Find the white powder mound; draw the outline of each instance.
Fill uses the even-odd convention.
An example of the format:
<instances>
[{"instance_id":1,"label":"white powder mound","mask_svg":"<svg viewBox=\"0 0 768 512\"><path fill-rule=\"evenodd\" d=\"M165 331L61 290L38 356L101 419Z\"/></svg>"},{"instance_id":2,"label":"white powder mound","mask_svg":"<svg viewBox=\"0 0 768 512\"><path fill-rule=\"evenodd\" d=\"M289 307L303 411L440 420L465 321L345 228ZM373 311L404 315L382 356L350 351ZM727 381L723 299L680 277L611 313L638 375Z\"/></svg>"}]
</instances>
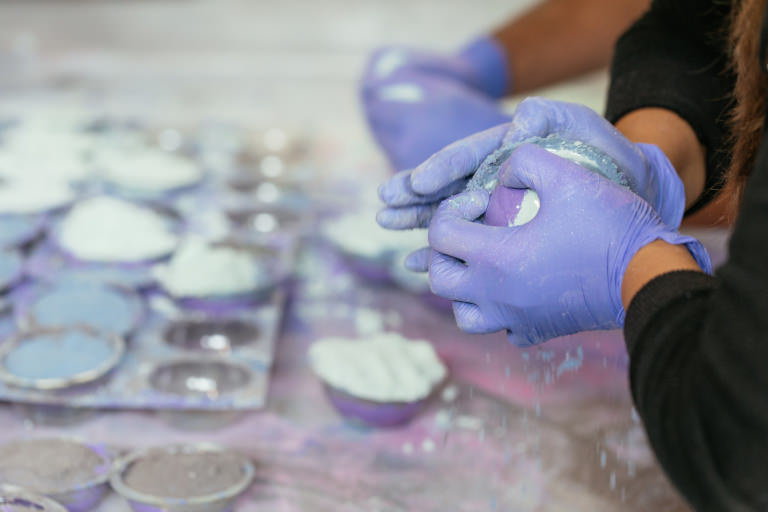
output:
<instances>
[{"instance_id":1,"label":"white powder mound","mask_svg":"<svg viewBox=\"0 0 768 512\"><path fill-rule=\"evenodd\" d=\"M421 340L410 340L397 333L378 333L362 339L327 338L317 341L309 350L311 365L318 376L328 384L358 398L379 402L413 402L426 398L448 373L429 342Z\"/></svg>"},{"instance_id":2,"label":"white powder mound","mask_svg":"<svg viewBox=\"0 0 768 512\"><path fill-rule=\"evenodd\" d=\"M346 253L372 259L388 255L411 251L428 245L427 229L394 231L382 228L375 220L375 211L364 211L353 214L349 214L327 222L323 227L323 232L326 238Z\"/></svg>"},{"instance_id":3,"label":"white powder mound","mask_svg":"<svg viewBox=\"0 0 768 512\"><path fill-rule=\"evenodd\" d=\"M154 270L155 276L168 293L176 297L203 297L236 295L253 292L265 281L265 273L251 254L245 251L208 245L201 237L191 237L183 242L168 264L156 266Z\"/></svg>"},{"instance_id":4,"label":"white powder mound","mask_svg":"<svg viewBox=\"0 0 768 512\"><path fill-rule=\"evenodd\" d=\"M126 201L105 197L95 197L79 203L68 213L61 227L59 242L63 248L78 258L89 261L112 262L132 262L154 259L170 254L178 244L178 237L171 232L168 220L152 210Z\"/></svg>"},{"instance_id":5,"label":"white powder mound","mask_svg":"<svg viewBox=\"0 0 768 512\"><path fill-rule=\"evenodd\" d=\"M126 189L149 192L162 192L195 185L202 179L202 170L195 162L170 153L149 149L136 149L129 151L118 149L103 150L95 156L96 166L100 169L104 179Z\"/></svg>"},{"instance_id":6,"label":"white powder mound","mask_svg":"<svg viewBox=\"0 0 768 512\"><path fill-rule=\"evenodd\" d=\"M35 178L19 178L0 183L0 213L12 213L23 214L43 212L59 208L71 203L75 197L75 192L68 184L60 181Z\"/></svg>"},{"instance_id":7,"label":"white powder mound","mask_svg":"<svg viewBox=\"0 0 768 512\"><path fill-rule=\"evenodd\" d=\"M40 179L56 179L62 181L83 180L89 176L91 170L87 163L87 156L94 147L95 139L85 134L68 131L57 128L24 124L21 127L9 130L3 137L3 143L0 149L0 175L6 178L23 178L34 177Z\"/></svg>"}]
</instances>

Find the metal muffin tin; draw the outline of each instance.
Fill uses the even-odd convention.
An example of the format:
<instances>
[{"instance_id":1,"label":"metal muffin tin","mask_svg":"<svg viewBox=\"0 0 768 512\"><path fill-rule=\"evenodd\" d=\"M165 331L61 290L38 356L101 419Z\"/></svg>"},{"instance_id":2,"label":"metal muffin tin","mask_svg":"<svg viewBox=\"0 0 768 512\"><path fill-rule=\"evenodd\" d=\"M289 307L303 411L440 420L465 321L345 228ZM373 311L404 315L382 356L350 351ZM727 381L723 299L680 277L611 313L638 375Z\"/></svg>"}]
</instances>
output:
<instances>
[{"instance_id":1,"label":"metal muffin tin","mask_svg":"<svg viewBox=\"0 0 768 512\"><path fill-rule=\"evenodd\" d=\"M211 494L184 498L165 497L147 494L131 488L125 481L125 476L132 464L153 453L164 452L170 454L183 453L187 454L194 453L234 454L235 453L217 445L205 443L178 445L161 448L153 448L137 451L129 455L120 461L110 480L113 489L128 501L132 509L136 512L223 512L233 510L234 502L252 483L255 473L255 467L251 461L243 457L241 466L242 476L240 480L228 488Z\"/></svg>"}]
</instances>

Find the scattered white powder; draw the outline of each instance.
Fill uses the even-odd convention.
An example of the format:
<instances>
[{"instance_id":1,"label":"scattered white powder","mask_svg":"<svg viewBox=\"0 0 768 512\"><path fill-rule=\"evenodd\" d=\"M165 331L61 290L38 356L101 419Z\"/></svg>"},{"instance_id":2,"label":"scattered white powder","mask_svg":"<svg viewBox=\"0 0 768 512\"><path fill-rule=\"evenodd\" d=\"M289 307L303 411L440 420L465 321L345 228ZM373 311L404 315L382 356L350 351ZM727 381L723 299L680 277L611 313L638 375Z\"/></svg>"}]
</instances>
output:
<instances>
[{"instance_id":1,"label":"scattered white powder","mask_svg":"<svg viewBox=\"0 0 768 512\"><path fill-rule=\"evenodd\" d=\"M449 430L453 424L451 411L447 409L440 409L435 415L435 425L437 429L444 430Z\"/></svg>"},{"instance_id":2,"label":"scattered white powder","mask_svg":"<svg viewBox=\"0 0 768 512\"><path fill-rule=\"evenodd\" d=\"M423 440L421 444L421 447L424 452L433 452L436 446L434 442L431 438L426 438L428 439Z\"/></svg>"},{"instance_id":3,"label":"scattered white powder","mask_svg":"<svg viewBox=\"0 0 768 512\"><path fill-rule=\"evenodd\" d=\"M0 213L17 213L22 214L43 212L55 209L66 205L74 200L75 194L73 190L67 183L55 180L44 179L18 178L0 184Z\"/></svg>"},{"instance_id":4,"label":"scattered white powder","mask_svg":"<svg viewBox=\"0 0 768 512\"><path fill-rule=\"evenodd\" d=\"M479 430L483 428L483 419L473 416L465 415L461 415L456 417L455 424L458 428L466 430Z\"/></svg>"},{"instance_id":5,"label":"scattered white powder","mask_svg":"<svg viewBox=\"0 0 768 512\"><path fill-rule=\"evenodd\" d=\"M218 247L207 244L201 237L189 237L181 245L168 264L155 266L154 272L157 279L170 294L177 297L198 297L236 295L251 292L258 288L265 279L264 273L251 253L226 247Z\"/></svg>"},{"instance_id":6,"label":"scattered white powder","mask_svg":"<svg viewBox=\"0 0 768 512\"><path fill-rule=\"evenodd\" d=\"M376 92L378 99L385 101L390 101L404 103L415 103L423 101L425 97L425 91L418 85L410 83L400 83L381 87Z\"/></svg>"},{"instance_id":7,"label":"scattered white powder","mask_svg":"<svg viewBox=\"0 0 768 512\"><path fill-rule=\"evenodd\" d=\"M95 197L79 203L68 213L61 227L60 236L60 243L62 247L80 259L93 261L124 262L148 260L164 256L172 252L178 242L177 237L171 232L167 220L150 209L133 204L129 202L105 197Z\"/></svg>"},{"instance_id":8,"label":"scattered white powder","mask_svg":"<svg viewBox=\"0 0 768 512\"><path fill-rule=\"evenodd\" d=\"M454 385L449 385L444 388L441 397L443 401L449 403L455 401L458 396L459 392L458 388Z\"/></svg>"},{"instance_id":9,"label":"scattered white powder","mask_svg":"<svg viewBox=\"0 0 768 512\"><path fill-rule=\"evenodd\" d=\"M116 150L104 150L96 157L97 167L102 170L104 179L121 187L133 190L157 193L194 185L202 179L202 171L199 166L190 160L170 153L153 150L127 151Z\"/></svg>"},{"instance_id":10,"label":"scattered white powder","mask_svg":"<svg viewBox=\"0 0 768 512\"><path fill-rule=\"evenodd\" d=\"M446 376L446 369L429 342L420 340L410 340L396 333L379 333L364 339L327 338L318 341L310 348L309 355L313 369L322 380L331 386L359 398L380 402L413 402L427 397L432 391Z\"/></svg>"},{"instance_id":11,"label":"scattered white powder","mask_svg":"<svg viewBox=\"0 0 768 512\"><path fill-rule=\"evenodd\" d=\"M346 215L330 221L323 226L324 236L346 253L372 259L390 254L402 254L428 245L427 229L398 231L383 229L375 220L375 212L362 211L358 213Z\"/></svg>"}]
</instances>

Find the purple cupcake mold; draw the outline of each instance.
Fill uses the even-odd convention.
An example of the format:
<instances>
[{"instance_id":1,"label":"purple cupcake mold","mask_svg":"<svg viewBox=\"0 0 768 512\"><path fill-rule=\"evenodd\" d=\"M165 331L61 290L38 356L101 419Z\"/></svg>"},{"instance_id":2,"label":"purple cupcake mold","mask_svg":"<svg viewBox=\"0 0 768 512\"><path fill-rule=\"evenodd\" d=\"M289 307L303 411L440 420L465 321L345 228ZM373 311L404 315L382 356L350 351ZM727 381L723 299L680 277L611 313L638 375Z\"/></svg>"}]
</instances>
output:
<instances>
[{"instance_id":1,"label":"purple cupcake mold","mask_svg":"<svg viewBox=\"0 0 768 512\"><path fill-rule=\"evenodd\" d=\"M34 493L20 487L7 484L0 484L0 511L5 512L67 512L66 508L47 497Z\"/></svg>"},{"instance_id":2,"label":"purple cupcake mold","mask_svg":"<svg viewBox=\"0 0 768 512\"><path fill-rule=\"evenodd\" d=\"M12 457L23 457L22 467L16 472L7 460L0 462L0 471L13 484L30 488L62 505L70 512L86 512L96 508L108 491L108 482L111 475L112 463L111 455L104 445L92 445L78 441L66 439L31 439L12 442L1 447L0 450L11 450ZM60 450L66 450L67 458L60 456ZM54 470L60 470L61 474L54 476ZM19 474L19 481L12 477ZM52 478L58 478L58 482L53 482ZM39 468L34 469L39 462Z\"/></svg>"},{"instance_id":3,"label":"purple cupcake mold","mask_svg":"<svg viewBox=\"0 0 768 512\"><path fill-rule=\"evenodd\" d=\"M43 281L91 281L116 284L135 289L143 289L152 286L154 282L151 263L108 263L82 262L46 244L34 250L25 262L24 271L27 275Z\"/></svg>"},{"instance_id":4,"label":"purple cupcake mold","mask_svg":"<svg viewBox=\"0 0 768 512\"><path fill-rule=\"evenodd\" d=\"M351 421L374 427L393 427L405 424L412 420L424 407L427 402L427 398L412 402L379 402L358 398L346 392L326 384L325 387L328 398L336 410L344 417Z\"/></svg>"}]
</instances>

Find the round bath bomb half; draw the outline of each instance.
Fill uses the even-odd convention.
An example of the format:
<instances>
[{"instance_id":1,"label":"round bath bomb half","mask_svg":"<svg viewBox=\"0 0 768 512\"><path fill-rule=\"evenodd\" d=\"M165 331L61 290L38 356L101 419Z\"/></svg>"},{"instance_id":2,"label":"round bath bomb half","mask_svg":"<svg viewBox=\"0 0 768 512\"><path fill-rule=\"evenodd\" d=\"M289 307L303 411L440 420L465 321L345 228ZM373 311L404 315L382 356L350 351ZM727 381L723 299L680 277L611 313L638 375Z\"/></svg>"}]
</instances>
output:
<instances>
[{"instance_id":1,"label":"round bath bomb half","mask_svg":"<svg viewBox=\"0 0 768 512\"><path fill-rule=\"evenodd\" d=\"M484 218L484 223L488 225L509 227L512 226L517 226L525 224L534 218L538 212L540 207L540 200L538 195L535 191L528 189L513 189L502 186L498 186L491 194L486 212Z\"/></svg>"}]
</instances>

